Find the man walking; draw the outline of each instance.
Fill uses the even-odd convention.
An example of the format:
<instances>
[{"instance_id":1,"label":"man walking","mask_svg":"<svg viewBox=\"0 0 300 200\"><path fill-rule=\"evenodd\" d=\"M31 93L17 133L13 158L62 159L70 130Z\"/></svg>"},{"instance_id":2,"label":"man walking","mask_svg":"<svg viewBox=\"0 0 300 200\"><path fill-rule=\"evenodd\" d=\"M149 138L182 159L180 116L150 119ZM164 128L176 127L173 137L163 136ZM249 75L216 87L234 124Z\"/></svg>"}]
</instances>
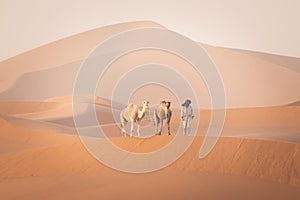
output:
<instances>
[{"instance_id":1,"label":"man walking","mask_svg":"<svg viewBox=\"0 0 300 200\"><path fill-rule=\"evenodd\" d=\"M190 134L190 126L191 122L194 117L193 109L191 105L189 104L191 104L191 100L187 99L181 106L181 118L183 127L184 135L186 135Z\"/></svg>"}]
</instances>

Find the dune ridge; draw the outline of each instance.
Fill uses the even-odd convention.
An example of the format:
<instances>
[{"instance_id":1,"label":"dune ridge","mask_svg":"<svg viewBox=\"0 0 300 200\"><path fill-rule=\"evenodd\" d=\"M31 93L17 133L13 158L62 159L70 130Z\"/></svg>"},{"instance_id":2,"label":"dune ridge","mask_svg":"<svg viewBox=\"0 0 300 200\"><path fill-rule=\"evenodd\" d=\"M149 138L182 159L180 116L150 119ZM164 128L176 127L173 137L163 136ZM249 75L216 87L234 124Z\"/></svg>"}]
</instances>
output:
<instances>
[{"instance_id":1,"label":"dune ridge","mask_svg":"<svg viewBox=\"0 0 300 200\"><path fill-rule=\"evenodd\" d=\"M120 33L120 32L132 29L146 27L153 27L162 28L162 26L154 22L148 21L140 21L136 22L131 22L111 25L93 30L85 32L82 34L77 34L48 44L23 53L15 56L6 60L0 62L0 68L3 69L3 73L1 73L0 78L2 81L0 87L0 91L2 92L12 85L15 81L20 75L38 70L38 71L55 67L80 60L86 57L91 50L98 44L106 39L112 35Z\"/></svg>"},{"instance_id":2,"label":"dune ridge","mask_svg":"<svg viewBox=\"0 0 300 200\"><path fill-rule=\"evenodd\" d=\"M268 180L300 187L300 144L281 142L234 138L221 138L210 154L206 158L199 160L198 155L199 149L204 138L198 135L191 146L180 159L165 169L209 172L248 176ZM111 170L97 161L85 149L77 136L60 134L44 129L33 130L29 127L18 128L7 124L6 120L1 119L1 138L5 138L10 141L26 144L34 144L34 148L22 150L15 152L5 152L0 154L0 173L1 179L27 177L52 176L59 176L86 173L94 173L103 170ZM121 138L111 138L112 141L123 149L132 150L136 152L148 152L154 149L158 146L163 146L172 140L173 136L157 136L149 139ZM100 146L104 139L96 139Z\"/></svg>"},{"instance_id":3,"label":"dune ridge","mask_svg":"<svg viewBox=\"0 0 300 200\"><path fill-rule=\"evenodd\" d=\"M5 73L1 74L3 80L0 85L0 101L42 101L43 100L71 94L76 73L82 62L93 48L102 41L110 36L130 29L146 27L165 28L158 24L153 22L142 21L108 26L71 36L14 57L4 61L0 62L0 66ZM271 59L266 59L261 56L237 50L210 46L202 43L198 43L207 53L208 55L216 65L223 79L227 97L227 105L229 108L242 107L250 107L273 106L286 104L293 101L299 100L299 94L300 76L298 72L283 65L285 60L291 60L278 56L282 62L276 62L276 55L273 55ZM151 56L155 52L147 52L141 53L135 52L136 57L127 56L115 62L124 68L128 67L125 63L136 64L140 64L140 58L143 57L152 60L156 57L156 62L167 64L174 67L178 70L181 66L188 67L188 63L182 63L178 66L178 60L165 54L155 54L156 56ZM210 105L210 98L205 87L201 81L201 77L196 77L191 74L186 74L186 78L192 81L196 85L202 99L199 104L208 109ZM292 68L298 65L298 59L287 62L292 64ZM253 98L257 96L261 98Z\"/></svg>"}]
</instances>

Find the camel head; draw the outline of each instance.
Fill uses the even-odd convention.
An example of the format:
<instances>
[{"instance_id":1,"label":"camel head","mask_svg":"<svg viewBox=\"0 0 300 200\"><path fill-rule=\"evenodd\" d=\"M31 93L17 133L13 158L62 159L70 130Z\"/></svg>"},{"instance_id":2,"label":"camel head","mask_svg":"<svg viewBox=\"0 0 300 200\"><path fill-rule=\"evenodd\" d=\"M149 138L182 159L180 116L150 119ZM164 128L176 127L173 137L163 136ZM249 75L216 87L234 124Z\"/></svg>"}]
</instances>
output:
<instances>
[{"instance_id":1,"label":"camel head","mask_svg":"<svg viewBox=\"0 0 300 200\"><path fill-rule=\"evenodd\" d=\"M162 102L161 100L161 106L166 107L168 110L170 108L171 104L171 103L172 102L168 101L163 100Z\"/></svg>"},{"instance_id":2,"label":"camel head","mask_svg":"<svg viewBox=\"0 0 300 200\"><path fill-rule=\"evenodd\" d=\"M169 113L168 112L169 107L170 109L171 103L169 100L168 102L164 100L162 102L161 100L161 105L163 108L165 113Z\"/></svg>"},{"instance_id":3,"label":"camel head","mask_svg":"<svg viewBox=\"0 0 300 200\"><path fill-rule=\"evenodd\" d=\"M169 101L167 102L166 103L166 107L169 109L171 105L171 102Z\"/></svg>"},{"instance_id":4,"label":"camel head","mask_svg":"<svg viewBox=\"0 0 300 200\"><path fill-rule=\"evenodd\" d=\"M144 100L142 105L143 109L148 109L149 105L149 101L145 100Z\"/></svg>"}]
</instances>

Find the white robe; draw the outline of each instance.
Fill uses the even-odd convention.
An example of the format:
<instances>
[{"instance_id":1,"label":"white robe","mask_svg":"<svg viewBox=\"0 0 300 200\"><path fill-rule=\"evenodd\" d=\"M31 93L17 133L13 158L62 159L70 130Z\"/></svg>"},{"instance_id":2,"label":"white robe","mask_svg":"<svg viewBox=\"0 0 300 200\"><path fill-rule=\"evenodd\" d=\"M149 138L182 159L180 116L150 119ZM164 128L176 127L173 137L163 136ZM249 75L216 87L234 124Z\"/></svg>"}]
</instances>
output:
<instances>
[{"instance_id":1,"label":"white robe","mask_svg":"<svg viewBox=\"0 0 300 200\"><path fill-rule=\"evenodd\" d=\"M181 115L183 127L185 129L186 133L190 133L189 132L191 121L194 115L192 106L190 104L188 107L184 106L181 107Z\"/></svg>"}]
</instances>

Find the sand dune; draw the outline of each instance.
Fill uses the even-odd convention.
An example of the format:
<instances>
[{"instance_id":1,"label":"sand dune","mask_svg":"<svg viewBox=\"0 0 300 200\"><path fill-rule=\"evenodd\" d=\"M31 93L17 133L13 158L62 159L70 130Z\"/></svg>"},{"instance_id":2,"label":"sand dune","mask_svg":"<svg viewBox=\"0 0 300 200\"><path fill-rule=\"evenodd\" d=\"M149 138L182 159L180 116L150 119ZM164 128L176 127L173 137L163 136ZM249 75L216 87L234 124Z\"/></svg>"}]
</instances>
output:
<instances>
[{"instance_id":1,"label":"sand dune","mask_svg":"<svg viewBox=\"0 0 300 200\"><path fill-rule=\"evenodd\" d=\"M81 60L86 57L91 50L102 41L115 34L128 30L136 28L145 27L162 27L162 26L150 21L140 21L136 22L117 24L108 26L85 32L84 34L77 34L68 38L59 40L55 42L51 43L21 54L6 60L0 62L0 67L2 70L0 77L1 82L0 87L0 91L2 92L11 87L14 82L22 75L26 73L48 69Z\"/></svg>"},{"instance_id":2,"label":"sand dune","mask_svg":"<svg viewBox=\"0 0 300 200\"><path fill-rule=\"evenodd\" d=\"M267 53L251 51L244 50L232 49L233 50L242 53L250 55L254 57L257 57L264 60L272 63L278 65L285 67L288 69L293 70L299 73L300 71L299 67L300 65L300 58L286 56L269 54Z\"/></svg>"},{"instance_id":3,"label":"sand dune","mask_svg":"<svg viewBox=\"0 0 300 200\"><path fill-rule=\"evenodd\" d=\"M51 129L51 127L41 124L37 126L24 121L19 121L13 118L9 118L1 117L1 138L3 143L15 143L39 147L26 151L19 151L15 153L3 153L0 160L3 167L0 173L2 177L23 177L31 174L36 176L49 175L80 172L92 170L98 170L99 165L92 158L84 149L76 136L61 134L57 134L61 131ZM287 143L276 141L242 139L240 138L224 138L219 141L214 150L208 157L203 160L198 160L197 153L202 142L203 138L198 136L194 143L183 158L170 167L172 169L180 169L202 171L218 172L226 174L232 174L252 176L294 185L300 184L297 170L299 170L300 158L298 154L299 144L293 143ZM250 120L248 128L251 128L251 118L255 123L270 124L286 123L284 120L297 124L299 124L298 112L284 112L289 114L276 116L276 112L282 112L283 108L271 109L267 112L268 108L264 108L265 114L257 118L262 111L257 112L253 111L248 115L251 109L242 112L237 110L229 111L229 117L226 125L230 131L230 126L237 124L243 124ZM131 148L132 150L138 152L150 151L166 144L173 138L167 136L163 137L155 137L151 139L146 139L138 146L133 144L141 141L138 139L134 139L110 138L113 142L124 149ZM174 130L179 119L176 117L172 121ZM108 127L105 131L110 132L119 131L118 128L113 129ZM50 167L43 159L50 160L51 164L59 166ZM64 157L69 157L68 154L74 155L74 158L66 159L62 159ZM70 163L65 164L57 161L61 159ZM72 170L65 168L66 164L72 166ZM39 164L28 167L33 163L41 163ZM257 159L257 163L253 163L253 159ZM103 139L99 139L100 146ZM290 109L295 109L295 107L287 107ZM205 125L203 121L200 126ZM132 147L136 147L138 149L132 149ZM275 116L269 119L269 116ZM50 170L46 173L44 170ZM242 127L239 131L243 131Z\"/></svg>"},{"instance_id":4,"label":"sand dune","mask_svg":"<svg viewBox=\"0 0 300 200\"><path fill-rule=\"evenodd\" d=\"M55 109L61 106L61 104L56 102L47 103L43 102L32 102L26 101L28 102L0 102L0 114L12 115L28 113L32 113L44 111L48 111L54 109Z\"/></svg>"},{"instance_id":5,"label":"sand dune","mask_svg":"<svg viewBox=\"0 0 300 200\"><path fill-rule=\"evenodd\" d=\"M300 143L300 137L299 133L300 125L300 110L299 106L277 106L273 107L247 108L226 109L226 118L222 135L225 137L234 137L286 141ZM64 96L51 99L44 102L0 102L0 114L4 115L8 115L29 120L39 121L51 123L55 125L62 126L73 129L75 127L74 123L71 96ZM116 115L116 120L112 113L109 100L98 98L94 99L94 103L88 103L83 97L82 102L79 106L83 109L77 116L83 121L87 121L80 128L88 129L92 132L97 130L98 124L106 125L113 124L120 119ZM198 134L202 136L205 135L210 122L211 114L211 110L202 110L196 117L194 121L199 120L199 130ZM172 132L176 133L180 125L178 121L178 112L175 108L172 123ZM98 122L93 123L87 119L87 115L93 112L94 105L98 118ZM113 129L114 133L108 135L113 136L119 136L118 128L113 126L108 126L103 129L108 130ZM119 104L115 110L118 112L126 106ZM145 120L146 123L150 123L152 114L149 119Z\"/></svg>"},{"instance_id":6,"label":"sand dune","mask_svg":"<svg viewBox=\"0 0 300 200\"><path fill-rule=\"evenodd\" d=\"M75 79L78 68L79 69L81 62L73 62L66 64L57 66L49 69L36 71L23 74L18 78L15 81L9 88L1 93L0 98L3 101L42 101L54 97L68 95L72 93L73 87L73 83Z\"/></svg>"},{"instance_id":7,"label":"sand dune","mask_svg":"<svg viewBox=\"0 0 300 200\"><path fill-rule=\"evenodd\" d=\"M176 171L166 171L142 175L133 176L126 174L105 172L79 175L52 177L38 177L11 179L0 182L0 197L4 199L16 199L20 198L25 199L82 199L88 198L93 200L101 198L106 199L174 199L180 200L185 198L192 199L199 199L199 198L216 200L223 199L242 199L246 200L259 199L268 199L277 200L286 199L295 200L299 198L299 193L298 188L294 188L279 184L263 181L258 181L254 179L236 176L223 176L219 174L210 174L184 171L179 173Z\"/></svg>"},{"instance_id":8,"label":"sand dune","mask_svg":"<svg viewBox=\"0 0 300 200\"><path fill-rule=\"evenodd\" d=\"M1 102L0 103L0 114L5 115L13 116L15 117L33 120L44 121L48 121L69 118L71 121L73 116L72 103L72 95L66 96L61 96L53 98L47 99L41 102L31 101ZM81 107L81 112L76 114L82 114L87 112L91 112L91 107L96 106L99 113L104 112L110 110L112 104L110 100L98 97L81 96L78 103L78 106ZM118 110L123 109L125 106L116 102L114 105Z\"/></svg>"},{"instance_id":9,"label":"sand dune","mask_svg":"<svg viewBox=\"0 0 300 200\"><path fill-rule=\"evenodd\" d=\"M299 99L299 73L290 70L281 66L270 63L260 59L231 50L202 45L219 69L224 82L227 96L227 107L254 107L282 105ZM61 96L72 94L76 74L81 62L73 62L75 63L66 64L50 69L28 73L23 75L17 80L13 86L0 94L0 100L5 101L42 101L46 99ZM118 78L131 68L149 62L154 62L164 64L172 67L185 76L185 78L191 81L195 88L196 94L201 97L200 106L204 108L209 108L210 104L210 97L203 80L197 73L192 70L188 63L175 56L164 52L146 50L135 52L121 58L111 65L108 73L111 76L104 76L99 88L100 92L98 96L109 98L113 89L117 82ZM160 99L162 95L159 92L155 98ZM172 98L170 95L165 98ZM187 72L187 67L191 70ZM284 88L290 88L288 91ZM253 98L258 96L261 98Z\"/></svg>"},{"instance_id":10,"label":"sand dune","mask_svg":"<svg viewBox=\"0 0 300 200\"><path fill-rule=\"evenodd\" d=\"M233 50L211 47L206 45L202 45L219 69L224 82L227 96L227 107L254 107L282 105L299 99L299 84L300 77L299 73L290 70L281 66L270 63L255 57L239 53ZM66 64L50 69L28 73L23 75L17 80L13 86L0 94L0 100L5 101L42 101L46 99L61 96L72 94L76 74L81 62L73 62L75 63ZM133 67L150 61L171 66L185 76L186 79L191 80L195 88L196 94L201 97L200 106L206 108L210 108L210 97L203 80L197 73L191 70L188 74L186 68L192 68L189 64L174 56L163 52L144 50L145 51L136 52L119 59L110 68L110 78L103 77L102 85L99 89L102 92L96 95L109 98L117 80L124 73ZM156 98L160 99L162 94L158 93ZM290 88L288 91L284 88ZM173 98L169 96L165 98ZM105 89L103 85L106 85Z\"/></svg>"},{"instance_id":11,"label":"sand dune","mask_svg":"<svg viewBox=\"0 0 300 200\"><path fill-rule=\"evenodd\" d=\"M69 95L72 93L76 74L81 64L93 47L106 38L115 34L132 28L149 27L162 27L154 22L136 22L114 25L89 31L57 41L1 62L0 65L4 73L1 74L3 80L0 85L0 101L42 101L53 97ZM283 105L300 99L300 74L296 71L284 65L286 60L294 60L287 63L295 68L298 62L297 59L287 58L280 56L272 55L270 59L265 58L262 54L249 53L238 50L214 47L203 44L198 44L205 50L217 67L223 80L227 98L227 107L257 107ZM117 60L110 68L110 74L109 79L104 77L100 90L105 90L103 95L95 94L102 97L110 98L110 93L117 80L125 73L133 67L144 63L153 62L167 65L172 67L183 75L185 79L190 81L192 85L194 85L197 96L201 96L199 103L200 107L205 108L210 108L210 96L202 77L198 75L191 67L189 63L180 58L168 53L161 51L141 50L129 54ZM161 99L161 94L157 94L157 99Z\"/></svg>"},{"instance_id":12,"label":"sand dune","mask_svg":"<svg viewBox=\"0 0 300 200\"><path fill-rule=\"evenodd\" d=\"M254 107L271 106L282 105L299 100L300 89L299 85L300 78L300 74L276 63L272 63L251 55L246 54L235 50L208 46L209 45L200 44L207 52L220 71L221 76L222 76L226 93L228 107Z\"/></svg>"},{"instance_id":13,"label":"sand dune","mask_svg":"<svg viewBox=\"0 0 300 200\"><path fill-rule=\"evenodd\" d=\"M299 133L300 127L300 114L299 116L300 111L298 106L277 106L275 107L245 108L229 109L226 110L226 117L224 127L222 132L222 136L227 137L236 137L243 138L262 139L267 140L286 141L291 142L300 143L300 137ZM211 111L207 110L203 110L200 115L200 135L205 134L209 123L211 115Z\"/></svg>"},{"instance_id":14,"label":"sand dune","mask_svg":"<svg viewBox=\"0 0 300 200\"><path fill-rule=\"evenodd\" d=\"M205 196L212 199L226 195L232 198L236 195L240 197L246 194L252 194L247 198L251 199L255 196L259 199L263 198L282 199L286 195L291 199L297 199L300 195L298 187L300 187L300 163L299 144L279 142L232 138L221 138L209 156L202 160L198 160L198 152L204 138L198 136L185 154L173 164L164 169L154 173L139 175L130 175L113 171L97 161L86 151L77 136L59 134L44 127L36 130L31 126L25 127L19 127L15 125L16 121L1 118L1 141L26 146L10 151L1 151L0 156L1 197L7 199L16 198L21 195L26 198L35 199L41 198L41 194L49 194L47 198L52 199L56 197L63 198L72 198L75 191L80 191L80 195L75 198L90 196L92 194L92 199L103 195L109 198L117 198L121 196L125 198L131 198L145 197L142 191L148 191L156 189L162 193L157 196L152 194L145 199L155 197L160 199L169 198L175 195L179 199L184 196L194 199ZM149 152L170 142L173 137L169 136L157 136L149 139L119 138L110 139L121 148L136 152ZM211 194L212 188L223 188L219 195ZM132 193L127 190L131 191L136 187L140 188L138 193ZM101 146L102 139L95 139ZM64 191L58 192L57 188L65 188ZM120 193L115 193L116 187L119 188ZM166 189L167 187L178 188L175 190ZM14 192L8 192L14 188ZM291 185L297 188L286 186ZM110 188L110 184L115 186Z\"/></svg>"},{"instance_id":15,"label":"sand dune","mask_svg":"<svg viewBox=\"0 0 300 200\"><path fill-rule=\"evenodd\" d=\"M295 102L288 105L290 106L300 106L300 101Z\"/></svg>"},{"instance_id":16,"label":"sand dune","mask_svg":"<svg viewBox=\"0 0 300 200\"><path fill-rule=\"evenodd\" d=\"M57 118L57 122L47 122L25 119L21 119L2 114L0 118L0 197L6 199L22 198L35 199L44 198L48 199L67 198L87 198L96 199L100 196L110 199L126 198L165 199L180 199L184 198L197 199L204 197L208 199L232 198L253 199L280 199L285 198L296 199L300 197L299 189L300 185L300 144L283 142L299 135L299 106L281 106L280 107L237 109L229 109L225 126L222 136L213 150L205 159L199 160L198 155L199 149L203 141L203 136L197 136L192 145L184 155L173 164L162 170L149 174L135 175L125 174L112 170L100 163L87 152L73 128L67 126L64 118ZM116 125L103 126L104 131L113 143L126 150L145 153L159 149L172 141L173 136L158 136L146 139L125 138L119 138L120 130ZM41 103L36 109L36 113L44 113L44 118L56 108L57 104L62 105L68 104L70 96L54 98ZM200 117L200 124L199 135L205 134L210 118L210 111L202 111ZM10 106L18 105L23 113L30 111L34 113L35 103L10 102ZM257 131L265 137L271 133L270 138L262 140L241 138L247 132L250 138L261 138L251 132L258 127L263 128ZM175 133L179 125L179 117L175 114L172 120L172 133ZM276 141L277 130L281 126L282 138ZM145 194L153 189L160 192L155 195ZM110 115L99 109L100 114L108 119ZM100 146L105 139L94 137ZM14 111L8 111L4 109L5 113L15 115ZM217 194L213 192L217 187L222 191ZM81 127L93 132L93 127ZM128 192L137 187L140 192ZM291 126L296 126L296 132L292 131ZM97 99L103 103L109 103L105 100ZM62 111L70 114L70 110L66 109ZM102 106L109 111L109 106ZM116 187L121 189L116 193ZM174 190L164 189L170 187ZM62 192L59 188L65 188ZM183 141L186 137L181 136ZM50 106L54 103L54 107Z\"/></svg>"},{"instance_id":17,"label":"sand dune","mask_svg":"<svg viewBox=\"0 0 300 200\"><path fill-rule=\"evenodd\" d=\"M37 122L0 115L0 123L1 127L0 136L1 140L0 141L1 145L0 146L0 154L5 153L25 150L26 149L30 149L38 147L60 144L64 143L64 140L59 138L66 138L65 142L66 141L71 141L73 140L68 133L72 133L74 131L65 127L53 124L49 124L41 122ZM4 164L0 166L5 166Z\"/></svg>"}]
</instances>

